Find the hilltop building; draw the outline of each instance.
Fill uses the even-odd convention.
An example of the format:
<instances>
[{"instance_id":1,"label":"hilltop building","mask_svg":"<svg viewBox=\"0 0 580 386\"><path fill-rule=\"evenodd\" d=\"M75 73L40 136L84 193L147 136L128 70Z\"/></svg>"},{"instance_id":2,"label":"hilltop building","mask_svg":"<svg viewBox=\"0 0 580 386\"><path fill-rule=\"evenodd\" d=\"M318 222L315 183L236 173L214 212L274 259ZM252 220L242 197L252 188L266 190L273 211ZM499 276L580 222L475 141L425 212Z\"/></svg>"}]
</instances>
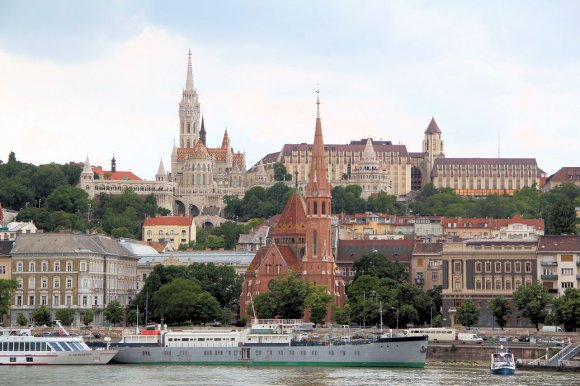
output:
<instances>
[{"instance_id":1,"label":"hilltop building","mask_svg":"<svg viewBox=\"0 0 580 386\"><path fill-rule=\"evenodd\" d=\"M410 192L419 190L428 183L432 183L436 188L453 188L459 195L476 197L494 194L512 194L523 187L540 186L543 175L534 158L445 158L443 134L433 117L424 133L422 152L409 152L404 144L393 145L391 141L377 141L370 138L363 140L354 140L347 144L327 144L324 149L329 160L329 178L332 186L360 185L363 190L362 197L367 198L382 191L405 199ZM309 161L312 155L312 144L285 144L280 152L268 154L247 171L247 186L274 184L273 164L279 163L285 166L289 174L296 178L299 189L303 191L308 180ZM269 177L264 178L264 169Z\"/></svg>"},{"instance_id":2,"label":"hilltop building","mask_svg":"<svg viewBox=\"0 0 580 386\"><path fill-rule=\"evenodd\" d=\"M99 166L91 166L87 156L79 185L92 197L99 193L120 194L126 189L131 189L139 195L153 194L157 199L158 205L169 210L173 214L181 216L220 216L225 195L242 197L245 192L245 154L234 151L226 128L220 147L208 147L206 141L207 134L197 91L194 86L190 50L188 61L185 86L179 104L179 144L174 144L171 153L171 169L168 173L161 159L154 181L143 180L129 171L117 171L115 157L111 162L111 170L105 171ZM214 225L210 219L208 225Z\"/></svg>"},{"instance_id":3,"label":"hilltop building","mask_svg":"<svg viewBox=\"0 0 580 386\"><path fill-rule=\"evenodd\" d=\"M295 192L288 201L276 225L270 232L267 245L259 249L245 274L240 303L240 315L245 316L250 312L252 298L260 293L267 292L271 281L278 277L294 274L314 284L324 286L333 297L336 305L343 306L346 301L344 281L337 266L332 247L333 243L331 212L331 187L328 177L328 163L324 149L320 113L320 103L317 98L317 114L314 141L309 165L310 167L308 181L305 187L303 196ZM327 319L332 321L332 313L330 309Z\"/></svg>"},{"instance_id":4,"label":"hilltop building","mask_svg":"<svg viewBox=\"0 0 580 386\"><path fill-rule=\"evenodd\" d=\"M143 240L148 243L157 242L164 245L170 244L172 250L178 250L180 245L187 244L192 241L196 242L196 226L193 217L171 216L158 216L145 219L143 227Z\"/></svg>"}]
</instances>

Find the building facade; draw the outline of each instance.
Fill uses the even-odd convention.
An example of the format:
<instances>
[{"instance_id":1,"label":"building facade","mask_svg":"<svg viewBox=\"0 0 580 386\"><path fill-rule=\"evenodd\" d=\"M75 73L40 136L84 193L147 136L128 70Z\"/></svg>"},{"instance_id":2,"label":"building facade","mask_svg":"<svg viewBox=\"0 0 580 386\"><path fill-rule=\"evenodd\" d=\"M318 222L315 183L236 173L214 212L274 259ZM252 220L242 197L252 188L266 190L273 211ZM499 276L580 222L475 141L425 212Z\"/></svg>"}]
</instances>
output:
<instances>
[{"instance_id":1,"label":"building facade","mask_svg":"<svg viewBox=\"0 0 580 386\"><path fill-rule=\"evenodd\" d=\"M137 258L113 239L100 235L43 233L45 234L23 234L18 236L11 251L12 259L11 263L12 277L17 283L10 315L13 323L21 312L30 320L35 309L43 305L49 308L53 317L56 310L70 307L76 311L75 322L79 324L85 312L90 309L94 314L94 324L105 324L104 310L109 301L116 300L125 307L138 294L137 279Z\"/></svg>"},{"instance_id":2,"label":"building facade","mask_svg":"<svg viewBox=\"0 0 580 386\"><path fill-rule=\"evenodd\" d=\"M159 216L146 218L143 225L143 240L149 242L158 242L164 245L170 244L173 250L178 250L180 245L196 241L196 225L193 217L169 216Z\"/></svg>"},{"instance_id":3,"label":"building facade","mask_svg":"<svg viewBox=\"0 0 580 386\"><path fill-rule=\"evenodd\" d=\"M479 326L493 326L494 319L488 304L491 299L500 295L511 301L513 292L523 285L528 286L536 282L538 278L537 257L536 258L537 240L521 240L517 241L505 240L472 240L454 243L450 242L444 244L441 252L443 313L445 325L457 325L455 312L464 299L471 299L480 309ZM521 317L515 311L508 319L507 327L524 327L529 325L527 319Z\"/></svg>"},{"instance_id":4,"label":"building facade","mask_svg":"<svg viewBox=\"0 0 580 386\"><path fill-rule=\"evenodd\" d=\"M567 288L571 288L580 289L580 236L541 236L538 243L537 256L538 271L540 274L540 279L544 286L555 296L562 296Z\"/></svg>"},{"instance_id":5,"label":"building facade","mask_svg":"<svg viewBox=\"0 0 580 386\"><path fill-rule=\"evenodd\" d=\"M563 183L572 183L576 185L576 186L580 186L580 167L561 167L558 171L547 178L545 183L542 187L542 191L547 192L560 185Z\"/></svg>"}]
</instances>

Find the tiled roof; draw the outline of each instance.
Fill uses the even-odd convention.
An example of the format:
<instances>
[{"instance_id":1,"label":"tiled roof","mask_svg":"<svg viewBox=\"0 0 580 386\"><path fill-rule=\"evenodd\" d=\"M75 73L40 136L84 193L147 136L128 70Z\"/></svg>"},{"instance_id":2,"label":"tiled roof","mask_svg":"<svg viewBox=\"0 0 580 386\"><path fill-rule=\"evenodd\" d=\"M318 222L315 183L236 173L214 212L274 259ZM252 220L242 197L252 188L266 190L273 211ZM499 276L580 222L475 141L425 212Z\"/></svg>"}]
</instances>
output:
<instances>
[{"instance_id":1,"label":"tiled roof","mask_svg":"<svg viewBox=\"0 0 580 386\"><path fill-rule=\"evenodd\" d=\"M544 219L525 219L518 215L517 215L510 219L492 219L492 225L493 229L498 229L507 226L511 224L524 224L528 226L534 226L538 230L545 230Z\"/></svg>"},{"instance_id":2,"label":"tiled roof","mask_svg":"<svg viewBox=\"0 0 580 386\"><path fill-rule=\"evenodd\" d=\"M281 245L271 244L271 245L260 248L257 252L249 266L247 271L254 271L259 268L262 262L266 257L270 253L276 253L272 250L278 250L280 254L288 266L291 267L294 272L300 272L301 262L297 258L294 253L292 249L286 246Z\"/></svg>"},{"instance_id":3,"label":"tiled roof","mask_svg":"<svg viewBox=\"0 0 580 386\"><path fill-rule=\"evenodd\" d=\"M12 255L19 254L69 254L90 253L116 255L134 257L134 255L122 246L118 241L106 236L102 235L70 234L62 233L37 233L35 234L20 234L17 238L12 249Z\"/></svg>"},{"instance_id":4,"label":"tiled roof","mask_svg":"<svg viewBox=\"0 0 580 386\"><path fill-rule=\"evenodd\" d=\"M448 217L444 217L442 221L443 227L446 228L491 228L493 220L486 218L462 218ZM456 224L456 226L449 226L450 222L452 224Z\"/></svg>"},{"instance_id":5,"label":"tiled roof","mask_svg":"<svg viewBox=\"0 0 580 386\"><path fill-rule=\"evenodd\" d=\"M441 133L441 131L438 126L435 120L434 121L434 117L433 116L425 132L425 134L428 134Z\"/></svg>"},{"instance_id":6,"label":"tiled roof","mask_svg":"<svg viewBox=\"0 0 580 386\"><path fill-rule=\"evenodd\" d=\"M378 153L388 152L397 153L402 157L407 157L408 153L405 145L393 145L386 141L373 142L373 149ZM356 144L325 144L324 148L326 152L358 152L362 153L364 151L366 140L365 143ZM313 144L300 143L302 144L285 144L281 152L285 156L290 156L294 150L303 152L307 151L311 152Z\"/></svg>"},{"instance_id":7,"label":"tiled roof","mask_svg":"<svg viewBox=\"0 0 580 386\"><path fill-rule=\"evenodd\" d=\"M426 153L422 152L409 152L409 157L414 158L424 158Z\"/></svg>"},{"instance_id":8,"label":"tiled roof","mask_svg":"<svg viewBox=\"0 0 580 386\"><path fill-rule=\"evenodd\" d=\"M385 256L390 260L396 259L401 262L410 262L414 246L414 240L340 240L338 244L337 255L337 262L342 263L347 263L355 261L362 256L376 251Z\"/></svg>"},{"instance_id":9,"label":"tiled roof","mask_svg":"<svg viewBox=\"0 0 580 386\"><path fill-rule=\"evenodd\" d=\"M193 225L194 219L193 217L175 216L159 216L155 217L146 218L144 222L144 226L187 226L189 227Z\"/></svg>"},{"instance_id":10,"label":"tiled roof","mask_svg":"<svg viewBox=\"0 0 580 386\"><path fill-rule=\"evenodd\" d=\"M538 243L538 252L580 252L580 236L541 236Z\"/></svg>"},{"instance_id":11,"label":"tiled roof","mask_svg":"<svg viewBox=\"0 0 580 386\"><path fill-rule=\"evenodd\" d=\"M114 171L116 172L108 171L104 171L101 166L96 167L92 167L92 171L98 175L101 179L106 180L122 180L141 181L142 179L137 176L130 171Z\"/></svg>"},{"instance_id":12,"label":"tiled roof","mask_svg":"<svg viewBox=\"0 0 580 386\"><path fill-rule=\"evenodd\" d=\"M567 182L567 181L576 183L576 184L580 183L580 167L563 167L547 178L546 182Z\"/></svg>"},{"instance_id":13,"label":"tiled roof","mask_svg":"<svg viewBox=\"0 0 580 386\"><path fill-rule=\"evenodd\" d=\"M533 166L537 168L537 163L535 158L437 158L434 163L434 168L439 165L528 165Z\"/></svg>"},{"instance_id":14,"label":"tiled roof","mask_svg":"<svg viewBox=\"0 0 580 386\"><path fill-rule=\"evenodd\" d=\"M302 235L306 235L306 208L304 200L301 194L293 193L286 204L284 209L275 227L271 231L271 236L289 235L287 236Z\"/></svg>"},{"instance_id":15,"label":"tiled roof","mask_svg":"<svg viewBox=\"0 0 580 386\"><path fill-rule=\"evenodd\" d=\"M434 254L442 252L443 248L443 243L424 243L419 242L415 243L413 254Z\"/></svg>"}]
</instances>

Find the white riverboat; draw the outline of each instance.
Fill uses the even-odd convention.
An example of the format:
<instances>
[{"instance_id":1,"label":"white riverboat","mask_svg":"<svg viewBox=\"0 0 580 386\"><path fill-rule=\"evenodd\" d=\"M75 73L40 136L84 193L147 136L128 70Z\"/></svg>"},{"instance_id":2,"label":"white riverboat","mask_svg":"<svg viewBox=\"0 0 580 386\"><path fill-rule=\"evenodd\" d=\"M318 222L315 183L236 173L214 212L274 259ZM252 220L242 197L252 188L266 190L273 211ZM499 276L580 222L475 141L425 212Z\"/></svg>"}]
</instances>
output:
<instances>
[{"instance_id":1,"label":"white riverboat","mask_svg":"<svg viewBox=\"0 0 580 386\"><path fill-rule=\"evenodd\" d=\"M71 337L57 320L59 331L57 336L32 336L30 329L0 329L0 365L82 365L107 364L119 350L113 349L92 349L87 346L82 337Z\"/></svg>"},{"instance_id":2,"label":"white riverboat","mask_svg":"<svg viewBox=\"0 0 580 386\"><path fill-rule=\"evenodd\" d=\"M514 358L513 354L509 349L505 349L502 345L495 353L491 354L491 364L490 369L492 374L503 375L511 375L515 374L516 367Z\"/></svg>"},{"instance_id":3,"label":"white riverboat","mask_svg":"<svg viewBox=\"0 0 580 386\"><path fill-rule=\"evenodd\" d=\"M250 328L242 330L228 329L201 329L175 332L165 330L159 332L157 344L152 346L150 342L139 344L135 338L126 338L117 344L119 351L112 362L132 364L165 364L169 363L198 364L279 366L342 366L365 367L424 367L428 345L427 336L401 336L383 335L358 337L352 336L324 337L314 340L296 328L302 325L302 320L254 320Z\"/></svg>"}]
</instances>

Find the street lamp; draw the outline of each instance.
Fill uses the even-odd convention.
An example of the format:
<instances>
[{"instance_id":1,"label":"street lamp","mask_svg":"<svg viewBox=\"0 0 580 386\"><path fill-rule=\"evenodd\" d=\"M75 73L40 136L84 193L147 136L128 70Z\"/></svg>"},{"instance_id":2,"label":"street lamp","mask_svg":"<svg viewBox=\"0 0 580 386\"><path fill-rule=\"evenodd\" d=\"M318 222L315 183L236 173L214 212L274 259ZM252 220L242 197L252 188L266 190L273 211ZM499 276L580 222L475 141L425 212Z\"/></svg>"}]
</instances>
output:
<instances>
[{"instance_id":1,"label":"street lamp","mask_svg":"<svg viewBox=\"0 0 580 386\"><path fill-rule=\"evenodd\" d=\"M399 308L397 307L391 307L391 309L396 310L396 328L398 331L399 327Z\"/></svg>"}]
</instances>

